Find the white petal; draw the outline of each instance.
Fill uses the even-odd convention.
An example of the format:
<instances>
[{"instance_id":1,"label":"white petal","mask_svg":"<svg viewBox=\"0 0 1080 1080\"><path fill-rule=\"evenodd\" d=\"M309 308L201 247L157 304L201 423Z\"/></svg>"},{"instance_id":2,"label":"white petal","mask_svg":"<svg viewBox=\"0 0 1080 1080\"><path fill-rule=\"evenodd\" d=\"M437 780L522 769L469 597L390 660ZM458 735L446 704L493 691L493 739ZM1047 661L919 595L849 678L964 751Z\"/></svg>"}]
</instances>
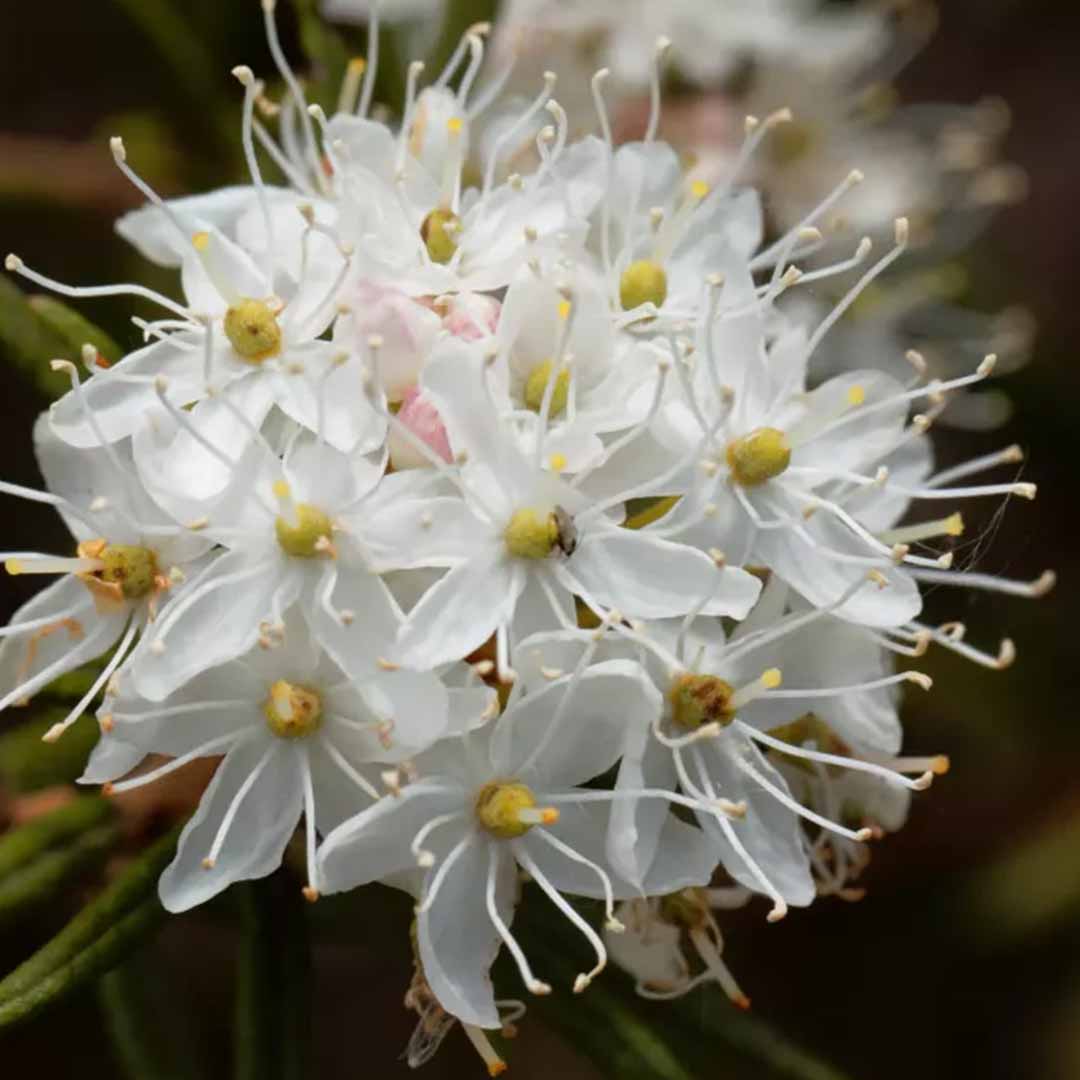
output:
<instances>
[{"instance_id":1,"label":"white petal","mask_svg":"<svg viewBox=\"0 0 1080 1080\"><path fill-rule=\"evenodd\" d=\"M452 568L429 590L412 610L398 640L396 659L407 666L423 669L460 659L485 642L500 624L508 621L524 585L525 575L510 564L501 551L493 547L486 551L481 548L470 561Z\"/></svg>"},{"instance_id":2,"label":"white petal","mask_svg":"<svg viewBox=\"0 0 1080 1080\"><path fill-rule=\"evenodd\" d=\"M741 618L749 612L760 591L760 581L737 567L717 568L712 559L695 549L651 536L645 531L625 530L596 530L583 538L566 566L567 571L581 583L588 594L607 607L612 607L631 617L646 618L663 618L686 614L707 596L712 596L703 609L703 614L718 614Z\"/></svg>"},{"instance_id":3,"label":"white petal","mask_svg":"<svg viewBox=\"0 0 1080 1080\"><path fill-rule=\"evenodd\" d=\"M528 695L511 706L500 718L493 738L492 759L496 774L517 776L536 790L556 790L572 788L605 772L619 757L629 732L649 726L662 708L659 694L640 666L624 660L612 660L590 666L571 689L570 675ZM563 708L558 725L553 727L554 718L568 692L572 695Z\"/></svg>"},{"instance_id":4,"label":"white petal","mask_svg":"<svg viewBox=\"0 0 1080 1080\"><path fill-rule=\"evenodd\" d=\"M232 749L222 761L201 800L198 810L183 830L176 857L160 877L159 896L166 911L181 912L203 903L236 881L262 878L276 869L300 817L303 797L297 749L262 739L250 739ZM203 865L230 804L243 784L267 753L271 754L259 777L240 803L214 866L208 870Z\"/></svg>"},{"instance_id":5,"label":"white petal","mask_svg":"<svg viewBox=\"0 0 1080 1080\"><path fill-rule=\"evenodd\" d=\"M514 863L506 846L479 838L458 859L442 884L438 895L430 910L418 918L418 941L424 974L441 1005L463 1022L490 1029L500 1027L489 970L500 948L500 938L486 911L485 893L488 871L489 850L494 849L498 860L495 887L496 910L508 927L512 919L517 883Z\"/></svg>"},{"instance_id":6,"label":"white petal","mask_svg":"<svg viewBox=\"0 0 1080 1080\"><path fill-rule=\"evenodd\" d=\"M386 795L372 806L331 831L319 848L319 874L323 891L329 893L343 891L416 867L417 860L410 850L411 840L425 824L440 815L466 808L468 797L462 788L453 789L440 777L440 786L427 785L422 781L406 786L399 795ZM463 830L450 825L435 831L425 845L428 850L444 854L463 834Z\"/></svg>"}]
</instances>

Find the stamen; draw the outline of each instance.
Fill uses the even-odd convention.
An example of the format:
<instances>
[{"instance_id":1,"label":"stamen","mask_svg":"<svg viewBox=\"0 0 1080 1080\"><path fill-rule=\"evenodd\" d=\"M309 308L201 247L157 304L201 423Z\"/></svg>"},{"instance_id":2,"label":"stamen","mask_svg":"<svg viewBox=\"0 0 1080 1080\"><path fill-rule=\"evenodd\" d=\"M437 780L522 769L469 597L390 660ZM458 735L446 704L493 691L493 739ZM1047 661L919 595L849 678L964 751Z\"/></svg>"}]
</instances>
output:
<instances>
[{"instance_id":1,"label":"stamen","mask_svg":"<svg viewBox=\"0 0 1080 1080\"><path fill-rule=\"evenodd\" d=\"M594 950L597 960L595 965L588 973L578 973L573 986L574 993L582 993L607 965L607 953L602 941L595 931L561 895L543 873L522 844L515 842L514 849L515 857L564 916L585 936Z\"/></svg>"},{"instance_id":2,"label":"stamen","mask_svg":"<svg viewBox=\"0 0 1080 1080\"><path fill-rule=\"evenodd\" d=\"M304 802L306 861L307 867L307 884L302 891L304 898L309 902L315 902L320 896L319 888L318 865L316 857L316 809L309 752L306 746L302 758L302 771Z\"/></svg>"},{"instance_id":3,"label":"stamen","mask_svg":"<svg viewBox=\"0 0 1080 1080\"><path fill-rule=\"evenodd\" d=\"M550 99L558 78L552 71L546 71L543 76L544 85L541 91L529 106L507 130L496 139L486 165L482 193L482 197L486 198L494 187L496 169L506 147L521 136L522 132L527 129L533 118L542 111Z\"/></svg>"},{"instance_id":4,"label":"stamen","mask_svg":"<svg viewBox=\"0 0 1080 1080\"><path fill-rule=\"evenodd\" d=\"M370 5L367 35L367 56L363 86L357 111L357 116L367 117L371 105L379 60L381 0L376 0Z\"/></svg>"},{"instance_id":5,"label":"stamen","mask_svg":"<svg viewBox=\"0 0 1080 1080\"><path fill-rule=\"evenodd\" d=\"M179 769L197 758L215 755L220 752L230 743L238 740L237 732L229 732L223 735L219 735L201 744L192 750L148 772L127 780L107 783L103 786L102 793L107 796L117 794L144 786Z\"/></svg>"},{"instance_id":6,"label":"stamen","mask_svg":"<svg viewBox=\"0 0 1080 1080\"><path fill-rule=\"evenodd\" d=\"M483 1029L470 1024L463 1023L462 1028L465 1033L485 1064L490 1077L497 1077L506 1072L508 1067L501 1057L497 1054Z\"/></svg>"},{"instance_id":7,"label":"stamen","mask_svg":"<svg viewBox=\"0 0 1080 1080\"><path fill-rule=\"evenodd\" d=\"M924 569L913 570L913 575L918 581L927 583L965 587L1033 599L1040 598L1050 592L1056 583L1056 573L1052 570L1046 570L1033 582L1024 582L991 575L963 571L947 572Z\"/></svg>"},{"instance_id":8,"label":"stamen","mask_svg":"<svg viewBox=\"0 0 1080 1080\"><path fill-rule=\"evenodd\" d=\"M496 844L488 844L489 859L485 895L487 913L493 925L515 961L526 988L533 994L544 995L551 993L551 986L535 977L522 949L500 916L495 903L495 888L497 864L500 854Z\"/></svg>"},{"instance_id":9,"label":"stamen","mask_svg":"<svg viewBox=\"0 0 1080 1080\"><path fill-rule=\"evenodd\" d=\"M410 851L416 858L418 865L426 868L434 865L435 857L433 853L424 849L423 844L427 837L442 825L460 820L466 816L465 811L457 811L437 816L425 824L414 836L410 844Z\"/></svg>"},{"instance_id":10,"label":"stamen","mask_svg":"<svg viewBox=\"0 0 1080 1080\"><path fill-rule=\"evenodd\" d=\"M825 336L871 282L881 274L905 252L909 241L909 228L907 219L902 217L895 220L895 245L892 250L867 271L822 321L811 337L806 347L806 355L812 355Z\"/></svg>"},{"instance_id":11,"label":"stamen","mask_svg":"<svg viewBox=\"0 0 1080 1080\"><path fill-rule=\"evenodd\" d=\"M258 762L245 779L229 804L216 833L209 853L202 861L203 868L207 870L213 869L236 816L244 800L270 761L274 753L274 748L270 747L263 753Z\"/></svg>"},{"instance_id":12,"label":"stamen","mask_svg":"<svg viewBox=\"0 0 1080 1080\"><path fill-rule=\"evenodd\" d=\"M928 692L932 687L932 679L924 673L912 670L908 670L889 676L856 684L839 687L775 690L771 691L770 697L778 699L805 698L825 698L842 696L852 693L857 693L875 690L905 682L912 682Z\"/></svg>"},{"instance_id":13,"label":"stamen","mask_svg":"<svg viewBox=\"0 0 1080 1080\"><path fill-rule=\"evenodd\" d=\"M81 299L121 296L133 296L146 299L163 307L177 315L189 324L195 321L193 313L160 293L136 284L123 284L79 287L71 286L45 276L27 267L19 256L9 253L5 258L5 268L41 286L64 296Z\"/></svg>"},{"instance_id":14,"label":"stamen","mask_svg":"<svg viewBox=\"0 0 1080 1080\"><path fill-rule=\"evenodd\" d=\"M169 205L126 162L126 150L122 138L115 136L110 139L110 148L114 161L120 170L136 189L168 219L182 238L186 240L189 232Z\"/></svg>"},{"instance_id":15,"label":"stamen","mask_svg":"<svg viewBox=\"0 0 1080 1080\"><path fill-rule=\"evenodd\" d=\"M650 94L650 108L648 124L643 139L644 143L650 143L655 139L659 125L661 101L661 66L665 56L671 45L670 39L662 35L657 39L649 74Z\"/></svg>"},{"instance_id":16,"label":"stamen","mask_svg":"<svg viewBox=\"0 0 1080 1080\"><path fill-rule=\"evenodd\" d=\"M249 67L240 65L232 69L232 74L245 89L242 117L241 140L246 163L256 190L265 227L268 247L266 268L267 292L273 293L277 248L268 198L255 151L253 137L253 121L255 100L263 88ZM264 8L267 12L267 20L271 25L273 21L271 13L273 0L264 0ZM228 335L228 316L226 316L226 332ZM271 9L266 8L267 3L271 3Z\"/></svg>"},{"instance_id":17,"label":"stamen","mask_svg":"<svg viewBox=\"0 0 1080 1080\"><path fill-rule=\"evenodd\" d=\"M415 907L415 915L420 916L430 910L449 872L464 853L475 841L475 835L470 833L457 843L446 856L433 875L422 896L422 901ZM399 790L394 794L400 794Z\"/></svg>"}]
</instances>

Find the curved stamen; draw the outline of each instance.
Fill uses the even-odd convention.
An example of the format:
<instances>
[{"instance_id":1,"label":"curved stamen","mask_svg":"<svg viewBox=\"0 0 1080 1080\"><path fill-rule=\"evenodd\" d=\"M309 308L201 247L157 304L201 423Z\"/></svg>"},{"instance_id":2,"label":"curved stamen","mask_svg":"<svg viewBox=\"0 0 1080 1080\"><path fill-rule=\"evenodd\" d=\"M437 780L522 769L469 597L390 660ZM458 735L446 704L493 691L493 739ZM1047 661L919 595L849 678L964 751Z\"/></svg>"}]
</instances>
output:
<instances>
[{"instance_id":1,"label":"curved stamen","mask_svg":"<svg viewBox=\"0 0 1080 1080\"><path fill-rule=\"evenodd\" d=\"M607 953L602 941L595 931L582 917L561 895L542 872L523 844L514 841L513 848L516 859L531 876L561 913L584 935L596 954L596 965L588 972L579 973L576 977L573 987L574 994L583 992L607 965Z\"/></svg>"},{"instance_id":2,"label":"curved stamen","mask_svg":"<svg viewBox=\"0 0 1080 1080\"><path fill-rule=\"evenodd\" d=\"M231 743L238 746L244 737L235 732L228 732L210 739L184 754L148 772L124 781L106 783L101 791L106 795L117 794L147 785L181 768L196 759L208 756L215 756Z\"/></svg>"},{"instance_id":3,"label":"curved stamen","mask_svg":"<svg viewBox=\"0 0 1080 1080\"><path fill-rule=\"evenodd\" d=\"M495 901L495 890L497 866L499 856L498 845L491 841L488 845L488 867L485 892L485 900L487 913L493 925L515 961L526 988L532 993L544 996L552 991L550 985L537 979L531 969L523 951L500 916Z\"/></svg>"},{"instance_id":4,"label":"curved stamen","mask_svg":"<svg viewBox=\"0 0 1080 1080\"><path fill-rule=\"evenodd\" d=\"M268 764L275 751L275 747L269 746L260 757L257 763L245 779L231 800L216 833L209 852L202 862L203 868L207 870L213 869L237 814L243 802Z\"/></svg>"}]
</instances>

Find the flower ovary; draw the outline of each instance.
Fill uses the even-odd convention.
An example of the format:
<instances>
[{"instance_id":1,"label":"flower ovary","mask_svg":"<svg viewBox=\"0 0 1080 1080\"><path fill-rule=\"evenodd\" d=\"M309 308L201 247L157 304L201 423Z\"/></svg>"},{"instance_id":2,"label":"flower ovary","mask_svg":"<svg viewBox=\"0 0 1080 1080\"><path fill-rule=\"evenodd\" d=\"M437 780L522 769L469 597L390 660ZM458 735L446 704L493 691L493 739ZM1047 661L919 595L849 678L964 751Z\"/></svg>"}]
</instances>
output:
<instances>
[{"instance_id":1,"label":"flower ovary","mask_svg":"<svg viewBox=\"0 0 1080 1080\"><path fill-rule=\"evenodd\" d=\"M236 353L243 359L252 364L258 364L280 353L282 342L281 328L271 307L264 301L248 298L243 298L227 309L224 320L225 334Z\"/></svg>"},{"instance_id":2,"label":"flower ovary","mask_svg":"<svg viewBox=\"0 0 1080 1080\"><path fill-rule=\"evenodd\" d=\"M318 508L306 503L298 503L295 507L297 521L290 522L280 515L275 519L275 531L280 546L289 555L302 558L312 558L327 551L332 532L332 524L328 516Z\"/></svg>"},{"instance_id":3,"label":"flower ovary","mask_svg":"<svg viewBox=\"0 0 1080 1080\"><path fill-rule=\"evenodd\" d=\"M657 307L662 306L667 296L667 280L666 273L661 265L653 260L643 259L631 263L621 276L619 290L621 307L625 310L631 310L645 303L651 303Z\"/></svg>"},{"instance_id":4,"label":"flower ovary","mask_svg":"<svg viewBox=\"0 0 1080 1080\"><path fill-rule=\"evenodd\" d=\"M524 508L516 511L511 518L504 532L504 537L509 553L519 558L542 559L551 554L559 541L559 525L555 514L551 513L545 515L531 508Z\"/></svg>"},{"instance_id":5,"label":"flower ovary","mask_svg":"<svg viewBox=\"0 0 1080 1080\"><path fill-rule=\"evenodd\" d=\"M790 465L791 447L784 431L770 427L760 427L732 441L726 449L726 459L734 481L744 487L758 486L782 474Z\"/></svg>"},{"instance_id":6,"label":"flower ovary","mask_svg":"<svg viewBox=\"0 0 1080 1080\"><path fill-rule=\"evenodd\" d=\"M551 380L554 366L552 360L546 360L532 368L525 385L524 398L526 407L535 412L541 411L545 393ZM552 388L548 415L555 418L564 412L567 404L570 381L570 370L563 366L554 377L555 386Z\"/></svg>"},{"instance_id":7,"label":"flower ovary","mask_svg":"<svg viewBox=\"0 0 1080 1080\"><path fill-rule=\"evenodd\" d=\"M676 678L669 692L669 698L672 708L672 721L678 727L687 731L695 731L705 724L714 723L724 727L731 723L735 716L735 710L732 704L734 689L727 681L711 675L686 673Z\"/></svg>"},{"instance_id":8,"label":"flower ovary","mask_svg":"<svg viewBox=\"0 0 1080 1080\"><path fill-rule=\"evenodd\" d=\"M314 689L282 680L272 683L269 696L263 707L267 726L278 737L289 739L303 738L313 734L320 727L322 716L322 703L320 694Z\"/></svg>"},{"instance_id":9,"label":"flower ovary","mask_svg":"<svg viewBox=\"0 0 1080 1080\"><path fill-rule=\"evenodd\" d=\"M460 218L449 208L436 208L426 216L420 228L420 233L432 262L439 264L448 264L458 249L457 237L460 231Z\"/></svg>"},{"instance_id":10,"label":"flower ovary","mask_svg":"<svg viewBox=\"0 0 1080 1080\"><path fill-rule=\"evenodd\" d=\"M536 798L530 789L522 783L493 781L483 786L475 798L475 811L480 824L493 835L503 839L511 839L522 836L532 827L532 823L522 820L521 811L535 810Z\"/></svg>"}]
</instances>

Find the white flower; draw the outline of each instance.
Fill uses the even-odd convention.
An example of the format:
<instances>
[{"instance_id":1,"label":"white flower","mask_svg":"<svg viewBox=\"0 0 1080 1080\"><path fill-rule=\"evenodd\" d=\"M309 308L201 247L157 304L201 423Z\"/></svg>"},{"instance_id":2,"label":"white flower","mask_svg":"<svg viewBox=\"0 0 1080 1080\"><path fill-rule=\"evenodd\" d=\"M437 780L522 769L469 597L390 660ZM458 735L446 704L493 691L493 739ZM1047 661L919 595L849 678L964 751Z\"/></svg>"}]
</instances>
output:
<instances>
[{"instance_id":1,"label":"white flower","mask_svg":"<svg viewBox=\"0 0 1080 1080\"><path fill-rule=\"evenodd\" d=\"M125 688L105 702L100 716L104 733L88 764L82 782L113 781L146 753L167 753L173 760L135 778L108 785L107 791L118 792L145 785L197 758L225 754L196 812L182 834L176 858L162 876L159 895L168 911L181 911L202 903L235 881L264 876L277 866L302 814L307 827L308 899L315 899L320 888L315 863L315 833L326 833L380 795L364 766L372 762L400 762L436 740L451 724L458 730L476 722L492 702L491 690L447 690L433 674L375 671L366 678L349 677L321 649L298 613L290 612L281 646L271 650L256 647L242 658L200 674L162 704L142 699Z\"/></svg>"},{"instance_id":2,"label":"white flower","mask_svg":"<svg viewBox=\"0 0 1080 1080\"><path fill-rule=\"evenodd\" d=\"M45 416L39 417L34 430L35 450L50 492L39 492L3 482L0 492L55 506L78 544L73 557L54 557L34 552L7 552L5 566L9 574L60 574L60 579L20 607L2 633L0 654L0 709L27 700L49 682L118 646L86 695L44 737L52 742L84 712L135 646L137 635L171 605L170 598L203 564L211 541L190 533L155 505L135 476L128 443L77 451L56 439Z\"/></svg>"},{"instance_id":3,"label":"white flower","mask_svg":"<svg viewBox=\"0 0 1080 1080\"><path fill-rule=\"evenodd\" d=\"M388 660L401 617L388 589L370 566L369 544L379 551L394 550L399 530L422 531L418 520L429 504L408 499L409 478L378 488L379 469L351 459L302 431L289 439L281 462L256 445L236 474L227 495L198 524L199 532L226 548L192 584L184 596L154 628L132 671L140 692L159 701L202 670L245 653L259 640L270 646L282 639L284 613L297 604L317 641L350 676L363 677L380 656Z\"/></svg>"},{"instance_id":4,"label":"white flower","mask_svg":"<svg viewBox=\"0 0 1080 1080\"><path fill-rule=\"evenodd\" d=\"M581 992L606 964L606 952L597 933L562 898L561 893L604 898L610 924L615 897L636 892L611 873L605 851L607 793L579 787L616 762L626 730L645 723L659 701L637 665L613 660L581 670L512 704L495 724L464 737L448 739L414 762L421 778L333 831L320 850L319 875L327 893L395 875L419 863L430 868L417 910L420 957L426 978L443 1007L466 1023L488 1028L500 1026L488 970L502 942L509 949L530 992L547 993L551 988L535 976L509 928L517 901L516 866L520 866L587 938L598 955L595 968L577 979L574 989ZM707 880L713 868L696 830L669 816L664 852L648 884L662 892Z\"/></svg>"},{"instance_id":5,"label":"white flower","mask_svg":"<svg viewBox=\"0 0 1080 1080\"><path fill-rule=\"evenodd\" d=\"M445 422L453 450L464 459L458 480L468 512L453 531L430 530L429 549L452 569L423 597L410 614L399 644L403 661L421 667L457 659L496 633L504 678L513 643L532 632L572 621L571 597L577 595L594 607L617 608L630 617L655 618L684 614L711 590L704 612L744 616L757 596L759 582L740 568L718 570L711 559L699 551L617 526L605 511L622 505L617 496L604 504L590 500L536 460L528 460L501 426L487 385L488 365L479 349L447 342L425 368L423 386Z\"/></svg>"},{"instance_id":6,"label":"white flower","mask_svg":"<svg viewBox=\"0 0 1080 1080\"><path fill-rule=\"evenodd\" d=\"M723 938L712 912L713 908L732 909L746 903L750 896L749 890L736 886L725 888L686 888L663 897L628 900L617 909L618 917L626 929L620 934L606 933L605 938L611 959L634 976L638 995L653 1000L663 1000L684 995L703 983L715 981L737 1007L748 1010L751 1001L742 991L722 958Z\"/></svg>"}]
</instances>

